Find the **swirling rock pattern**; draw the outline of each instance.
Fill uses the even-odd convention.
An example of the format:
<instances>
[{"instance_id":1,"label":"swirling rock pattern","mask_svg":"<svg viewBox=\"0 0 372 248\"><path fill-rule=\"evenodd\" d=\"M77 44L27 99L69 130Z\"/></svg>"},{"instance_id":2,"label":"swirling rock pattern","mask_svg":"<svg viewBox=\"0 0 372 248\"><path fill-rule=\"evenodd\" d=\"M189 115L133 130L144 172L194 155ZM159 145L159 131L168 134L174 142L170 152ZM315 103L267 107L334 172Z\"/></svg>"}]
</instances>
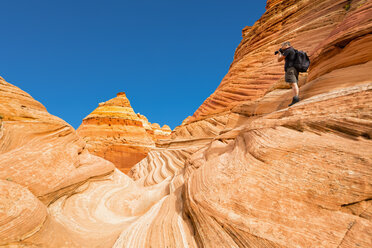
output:
<instances>
[{"instance_id":1,"label":"swirling rock pattern","mask_svg":"<svg viewBox=\"0 0 372 248\"><path fill-rule=\"evenodd\" d=\"M192 146L188 143L185 148L169 149L155 149L150 152L146 158L134 166L131 170L129 174L133 179L145 186L149 186L154 185L160 183L166 179L182 173L183 171L185 162L191 155L193 153L200 149L203 145L198 143L198 144Z\"/></svg>"},{"instance_id":2,"label":"swirling rock pattern","mask_svg":"<svg viewBox=\"0 0 372 248\"><path fill-rule=\"evenodd\" d=\"M18 184L11 182L9 178L8 180L0 180L0 200L1 204L0 213L0 245L6 243L13 243L31 236L39 230L43 224L47 215L47 209L30 191Z\"/></svg>"},{"instance_id":3,"label":"swirling rock pattern","mask_svg":"<svg viewBox=\"0 0 372 248\"><path fill-rule=\"evenodd\" d=\"M145 188L135 183L123 173L117 170L113 174L90 181L79 188L70 195L62 197L49 206L49 220L39 232L26 241L33 243L44 243L51 247L148 247L152 245L156 247L174 247L179 242L186 242L191 247L195 242L190 232L191 228L187 220L183 219L179 192L170 190L169 185L169 180L152 187ZM169 229L164 241L161 237L153 238L157 233Z\"/></svg>"},{"instance_id":4,"label":"swirling rock pattern","mask_svg":"<svg viewBox=\"0 0 372 248\"><path fill-rule=\"evenodd\" d=\"M114 167L111 163L98 157L90 155L85 148L85 142L77 136L73 128L68 124L59 118L51 115L47 112L43 105L33 99L30 95L16 87L6 82L1 77L0 82L0 114L2 117L0 121L0 179L13 181L30 190L35 196L39 197L46 202L50 201L56 195L63 193L69 186L80 183L92 177L113 171Z\"/></svg>"},{"instance_id":5,"label":"swirling rock pattern","mask_svg":"<svg viewBox=\"0 0 372 248\"><path fill-rule=\"evenodd\" d=\"M182 167L182 162L190 153L181 151L175 153L173 158L177 167L170 163L163 171L170 169L166 177L147 187L140 181L136 182L118 170L114 170L113 164L89 153L83 140L78 137L72 127L60 119L47 113L46 109L25 92L1 79L0 117L0 169L0 245L15 247L137 247L151 247L196 247L192 226L188 217L184 216L182 198L183 176L173 174ZM158 233L165 231L168 235L159 237Z\"/></svg>"},{"instance_id":6,"label":"swirling rock pattern","mask_svg":"<svg viewBox=\"0 0 372 248\"><path fill-rule=\"evenodd\" d=\"M91 178L110 173L115 169L112 163L92 155L85 149L85 144L76 134L73 128L62 120L49 114L43 105L33 99L30 95L0 78L0 193L0 245L9 244L31 246L25 239L38 233L47 222L47 206L61 196L78 187Z\"/></svg>"},{"instance_id":7,"label":"swirling rock pattern","mask_svg":"<svg viewBox=\"0 0 372 248\"><path fill-rule=\"evenodd\" d=\"M129 101L124 92L119 92L116 97L105 102L99 104L99 107L86 117L84 119L81 125L77 130L78 135L86 141L88 150L93 154L106 159L114 163L116 167L125 173L127 173L133 165L145 158L148 152L155 147L155 142L159 139L166 139L171 133L171 129L166 124L161 128L157 123L150 124L146 117L140 114L136 114L131 106Z\"/></svg>"},{"instance_id":8,"label":"swirling rock pattern","mask_svg":"<svg viewBox=\"0 0 372 248\"><path fill-rule=\"evenodd\" d=\"M372 229L372 219L361 215L370 216L372 188L372 142L369 137L372 131L371 105L372 83L311 98L293 108L275 112L246 124L241 132L230 142L225 142L224 138L214 141L203 154L194 154L187 167L190 171L186 181L186 205L198 233L198 243L205 247L358 247L367 247L371 245ZM355 215L345 208L362 203L366 205Z\"/></svg>"},{"instance_id":9,"label":"swirling rock pattern","mask_svg":"<svg viewBox=\"0 0 372 248\"><path fill-rule=\"evenodd\" d=\"M353 1L348 9L343 7L351 1L269 0L266 7L267 11L255 25L243 30L243 40L236 51L234 61L228 73L214 94L166 140L158 140L146 157L134 166L127 175L114 168L113 164L89 153L84 142L67 123L47 113L44 107L28 94L0 79L0 244L18 247L176 247L324 247L328 248L372 247L372 82L371 45L372 2L367 0ZM269 57L280 41L293 39L294 43L311 51L312 65L308 74L301 75L300 102L288 108L292 93L282 78L281 66ZM144 118L129 111L131 115L146 130L147 123ZM105 109L99 110L99 115L104 115Z\"/></svg>"},{"instance_id":10,"label":"swirling rock pattern","mask_svg":"<svg viewBox=\"0 0 372 248\"><path fill-rule=\"evenodd\" d=\"M371 33L370 1L362 0L353 1L349 10L344 9L349 1L339 0L319 0L309 1L289 0L285 1L271 0L267 3L265 14L251 27L243 30L243 38L235 53L234 59L227 74L213 94L209 97L205 101L188 121L190 122L226 111L239 104L246 101L254 101L262 97L283 75L283 65L277 62L273 52L278 49L282 42L289 40L295 48L306 51L310 56L311 60L316 64L326 61L328 57L339 53L348 42L359 35ZM370 61L370 56L364 56L368 53L367 42L364 48L360 47L357 54L350 54L354 59L349 56L338 55L341 59L336 58L330 60L331 64L337 63ZM332 53L325 49L319 57L319 47L326 44L330 46L341 44L338 48L332 49ZM317 69L311 68L311 73L317 74L319 68L326 67L321 70L329 70L330 64L323 65ZM338 34L338 41L334 43L327 39L330 35L335 39ZM343 40L345 44L337 43Z\"/></svg>"}]
</instances>

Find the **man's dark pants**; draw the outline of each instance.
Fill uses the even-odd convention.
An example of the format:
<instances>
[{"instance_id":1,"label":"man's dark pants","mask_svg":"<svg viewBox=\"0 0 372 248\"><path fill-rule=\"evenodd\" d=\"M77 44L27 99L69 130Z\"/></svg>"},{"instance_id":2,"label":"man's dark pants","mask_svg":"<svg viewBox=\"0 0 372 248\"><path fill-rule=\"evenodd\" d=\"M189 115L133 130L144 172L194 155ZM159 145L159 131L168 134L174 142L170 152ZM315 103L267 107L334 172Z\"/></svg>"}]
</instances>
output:
<instances>
[{"instance_id":1,"label":"man's dark pants","mask_svg":"<svg viewBox=\"0 0 372 248\"><path fill-rule=\"evenodd\" d=\"M294 83L298 83L298 79L299 73L296 69L297 68L291 67L290 68L289 67L285 73L285 81L290 84Z\"/></svg>"}]
</instances>

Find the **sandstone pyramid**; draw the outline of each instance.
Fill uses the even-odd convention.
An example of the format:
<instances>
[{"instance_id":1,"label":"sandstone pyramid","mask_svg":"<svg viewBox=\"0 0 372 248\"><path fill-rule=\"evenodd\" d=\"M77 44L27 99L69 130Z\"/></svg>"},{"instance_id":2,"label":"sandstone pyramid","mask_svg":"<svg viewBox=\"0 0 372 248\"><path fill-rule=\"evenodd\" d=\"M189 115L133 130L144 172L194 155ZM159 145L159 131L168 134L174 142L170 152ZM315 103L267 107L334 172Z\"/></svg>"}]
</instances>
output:
<instances>
[{"instance_id":1,"label":"sandstone pyramid","mask_svg":"<svg viewBox=\"0 0 372 248\"><path fill-rule=\"evenodd\" d=\"M166 125L162 128L157 124L153 124L149 123L146 117L140 114L136 114L131 106L129 101L124 92L119 92L116 97L100 104L93 112L83 119L81 126L77 130L78 135L86 141L88 149L91 153L106 159L114 163L116 167L125 173L129 171L132 166L144 158L151 149L155 147L155 142L159 139L165 139L170 135L171 129Z\"/></svg>"},{"instance_id":2,"label":"sandstone pyramid","mask_svg":"<svg viewBox=\"0 0 372 248\"><path fill-rule=\"evenodd\" d=\"M134 166L128 176L114 168L113 164L89 153L84 142L67 123L47 113L43 106L16 87L0 79L0 192L0 245L11 247L206 247L318 247L331 248L372 247L372 59L370 49L372 42L372 2L364 0L349 1L329 0L268 0L265 14L253 26L243 30L243 40L236 51L234 60L228 73L216 90L197 111L172 133L171 139L158 141L146 157ZM308 75L302 75L300 92L302 101L288 109L292 91L283 84L283 65L276 63L272 53L283 40L291 40L293 44L311 54L312 65Z\"/></svg>"}]
</instances>

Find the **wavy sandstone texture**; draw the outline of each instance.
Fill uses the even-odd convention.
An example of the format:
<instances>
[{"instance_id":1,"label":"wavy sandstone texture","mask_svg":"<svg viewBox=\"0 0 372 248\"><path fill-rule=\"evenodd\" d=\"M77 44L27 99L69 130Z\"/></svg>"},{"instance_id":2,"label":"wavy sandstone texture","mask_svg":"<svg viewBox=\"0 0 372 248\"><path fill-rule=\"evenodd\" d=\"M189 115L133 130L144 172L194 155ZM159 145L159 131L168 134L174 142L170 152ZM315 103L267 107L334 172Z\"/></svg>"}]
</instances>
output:
<instances>
[{"instance_id":1,"label":"wavy sandstone texture","mask_svg":"<svg viewBox=\"0 0 372 248\"><path fill-rule=\"evenodd\" d=\"M329 248L372 247L372 65L371 58L372 1L351 1L351 8L344 8L349 1L268 0L266 12L254 26L243 30L243 40L236 51L234 60L228 73L216 90L197 111L172 133L171 139L158 141L146 157L134 166L128 176L114 168L113 164L88 153L84 142L70 126L58 118L48 114L43 106L18 88L0 80L0 223L0 245L9 244L26 247L213 247L324 247ZM283 82L282 64L275 63L272 53L281 42L288 39L300 48L305 47L311 55L312 65L308 74L302 75L300 85L302 102L288 108L292 92Z\"/></svg>"},{"instance_id":2,"label":"wavy sandstone texture","mask_svg":"<svg viewBox=\"0 0 372 248\"><path fill-rule=\"evenodd\" d=\"M189 219L183 215L181 197L183 182L181 177L169 177L159 183L146 188L142 182L136 182L115 168L111 162L90 154L85 143L76 133L72 127L62 120L49 114L43 105L33 99L30 95L0 78L0 246L20 247L146 247L150 242L156 247L196 247L192 226ZM170 172L176 172L182 164ZM181 164L182 157L176 161ZM166 236L158 235L165 232Z\"/></svg>"},{"instance_id":3,"label":"wavy sandstone texture","mask_svg":"<svg viewBox=\"0 0 372 248\"><path fill-rule=\"evenodd\" d=\"M314 63L310 71L313 80L320 68L324 70L337 68L332 64L339 63L339 68L350 66L354 63L364 63L370 60L371 54L368 50L371 30L370 0L353 0L349 11L343 9L349 1L331 0L315 0L311 1L285 0L272 0L267 2L266 12L252 27L248 27L243 30L243 38L235 53L234 60L228 72L215 92L209 97L205 101L194 114L190 121L202 119L214 114L224 112L245 101L253 101L262 98L273 84L283 77L283 65L278 63L272 53L279 48L282 42L289 40L296 49L307 51ZM330 64L320 66L317 60L329 61L330 55L336 55ZM355 55L353 50L354 45L359 48L354 60L350 60L350 55ZM354 39L358 44L349 43ZM333 84L339 84L338 78ZM341 82L347 80L341 78ZM318 64L317 69L313 67ZM323 54L318 53L322 50Z\"/></svg>"},{"instance_id":4,"label":"wavy sandstone texture","mask_svg":"<svg viewBox=\"0 0 372 248\"><path fill-rule=\"evenodd\" d=\"M155 146L155 142L159 139L164 139L170 136L171 130L166 124L162 128L156 123L150 124L146 117L140 114L136 114L131 106L129 101L124 92L119 92L115 98L100 104L98 108L96 109L84 119L81 125L77 130L78 135L86 141L88 150L93 154L106 159L114 163L116 167L125 173L129 171L131 167L146 157L147 153Z\"/></svg>"}]
</instances>

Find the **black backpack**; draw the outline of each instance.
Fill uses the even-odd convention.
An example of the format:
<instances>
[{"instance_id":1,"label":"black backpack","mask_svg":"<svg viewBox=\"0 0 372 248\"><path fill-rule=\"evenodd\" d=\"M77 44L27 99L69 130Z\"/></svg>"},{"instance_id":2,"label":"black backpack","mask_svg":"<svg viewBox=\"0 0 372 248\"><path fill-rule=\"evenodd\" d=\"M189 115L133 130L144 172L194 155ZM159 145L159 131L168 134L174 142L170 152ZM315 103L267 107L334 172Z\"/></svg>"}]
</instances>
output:
<instances>
[{"instance_id":1,"label":"black backpack","mask_svg":"<svg viewBox=\"0 0 372 248\"><path fill-rule=\"evenodd\" d=\"M310 60L306 52L295 50L296 52L296 56L294 64L294 66L298 72L306 72L308 69L310 65Z\"/></svg>"}]
</instances>

